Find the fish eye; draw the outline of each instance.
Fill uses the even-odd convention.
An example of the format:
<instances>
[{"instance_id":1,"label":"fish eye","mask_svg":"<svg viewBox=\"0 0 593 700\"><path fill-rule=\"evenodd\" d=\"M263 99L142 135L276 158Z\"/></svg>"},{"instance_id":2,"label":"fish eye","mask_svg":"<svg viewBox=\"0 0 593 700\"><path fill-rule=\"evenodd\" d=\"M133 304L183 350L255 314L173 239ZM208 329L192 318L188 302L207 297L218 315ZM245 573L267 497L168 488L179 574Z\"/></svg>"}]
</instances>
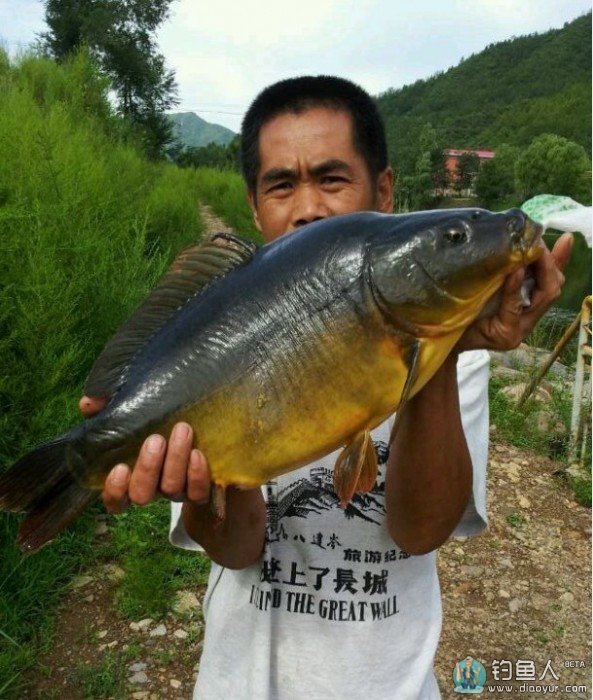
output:
<instances>
[{"instance_id":1,"label":"fish eye","mask_svg":"<svg viewBox=\"0 0 593 700\"><path fill-rule=\"evenodd\" d=\"M481 212L476 210L472 213L471 218L473 221L478 220L481 216Z\"/></svg>"},{"instance_id":2,"label":"fish eye","mask_svg":"<svg viewBox=\"0 0 593 700\"><path fill-rule=\"evenodd\" d=\"M445 237L449 242L457 244L465 240L466 236L465 232L462 228L452 227L445 231Z\"/></svg>"}]
</instances>

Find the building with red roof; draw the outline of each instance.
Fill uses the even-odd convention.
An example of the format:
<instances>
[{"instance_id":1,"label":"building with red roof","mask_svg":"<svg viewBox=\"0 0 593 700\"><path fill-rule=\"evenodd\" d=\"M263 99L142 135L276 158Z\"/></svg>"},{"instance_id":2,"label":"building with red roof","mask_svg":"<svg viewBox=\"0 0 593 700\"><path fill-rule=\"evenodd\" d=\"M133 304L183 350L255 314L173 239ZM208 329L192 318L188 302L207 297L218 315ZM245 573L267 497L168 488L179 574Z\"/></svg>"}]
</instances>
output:
<instances>
[{"instance_id":1,"label":"building with red roof","mask_svg":"<svg viewBox=\"0 0 593 700\"><path fill-rule=\"evenodd\" d=\"M458 178L457 165L460 156L467 154L474 154L479 158L480 166L486 161L495 157L495 152L481 149L445 149L444 153L446 157L445 166L449 174L451 186L455 183ZM453 193L447 190L447 194L451 194ZM471 192L467 190L466 194L471 194Z\"/></svg>"}]
</instances>

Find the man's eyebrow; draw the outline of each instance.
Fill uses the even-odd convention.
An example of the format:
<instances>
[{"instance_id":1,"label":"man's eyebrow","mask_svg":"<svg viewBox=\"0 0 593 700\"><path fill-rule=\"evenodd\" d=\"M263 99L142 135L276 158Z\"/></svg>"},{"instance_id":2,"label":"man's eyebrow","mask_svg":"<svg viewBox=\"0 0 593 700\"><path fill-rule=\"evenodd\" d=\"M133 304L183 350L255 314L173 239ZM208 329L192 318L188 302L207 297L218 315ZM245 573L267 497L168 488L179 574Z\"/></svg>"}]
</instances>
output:
<instances>
[{"instance_id":1,"label":"man's eyebrow","mask_svg":"<svg viewBox=\"0 0 593 700\"><path fill-rule=\"evenodd\" d=\"M351 166L345 161L338 159L330 159L319 164L310 169L311 174L315 176L321 176L330 172L339 171L347 172L349 174L353 173Z\"/></svg>"},{"instance_id":2,"label":"man's eyebrow","mask_svg":"<svg viewBox=\"0 0 593 700\"><path fill-rule=\"evenodd\" d=\"M295 170L288 168L273 168L269 170L262 176L261 181L262 184L268 184L284 179L292 179L296 178L297 174Z\"/></svg>"},{"instance_id":3,"label":"man's eyebrow","mask_svg":"<svg viewBox=\"0 0 593 700\"><path fill-rule=\"evenodd\" d=\"M328 159L311 168L310 173L315 177L319 177L331 172L340 171L352 174L352 167L346 162L339 159ZM297 178L297 171L290 168L280 168L272 168L262 175L261 184L265 185L286 179L293 180Z\"/></svg>"}]
</instances>

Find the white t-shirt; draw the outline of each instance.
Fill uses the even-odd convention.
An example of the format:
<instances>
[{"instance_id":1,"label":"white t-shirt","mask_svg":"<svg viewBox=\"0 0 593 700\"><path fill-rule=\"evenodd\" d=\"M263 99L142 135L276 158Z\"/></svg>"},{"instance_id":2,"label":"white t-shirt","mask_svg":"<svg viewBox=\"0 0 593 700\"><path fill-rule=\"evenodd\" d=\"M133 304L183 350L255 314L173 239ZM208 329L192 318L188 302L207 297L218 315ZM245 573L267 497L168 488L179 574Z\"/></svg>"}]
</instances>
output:
<instances>
[{"instance_id":1,"label":"white t-shirt","mask_svg":"<svg viewBox=\"0 0 593 700\"><path fill-rule=\"evenodd\" d=\"M193 697L200 700L285 700L347 698L354 700L432 700L440 697L432 667L441 627L441 598L436 566L436 552L412 557L399 549L390 536L385 525L384 482L389 439L393 418L371 432L378 455L379 473L375 487L366 495L356 495L345 510L340 508L332 487L332 471L339 451L262 486L268 509L267 542L260 561L243 570L230 570L213 563L204 603L206 630L200 669ZM458 369L462 421L473 465L473 496L454 535L472 535L486 528L485 483L488 443L488 352L477 351L461 354ZM185 549L202 550L187 534L180 517L182 504L172 504L171 543Z\"/></svg>"}]
</instances>

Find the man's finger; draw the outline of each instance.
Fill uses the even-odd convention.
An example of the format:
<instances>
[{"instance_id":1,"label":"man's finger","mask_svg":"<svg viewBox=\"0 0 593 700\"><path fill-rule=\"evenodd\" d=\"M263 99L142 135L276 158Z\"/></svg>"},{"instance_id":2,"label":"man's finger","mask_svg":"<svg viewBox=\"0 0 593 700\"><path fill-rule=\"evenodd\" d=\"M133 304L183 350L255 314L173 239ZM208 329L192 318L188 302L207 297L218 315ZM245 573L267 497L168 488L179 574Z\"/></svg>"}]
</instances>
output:
<instances>
[{"instance_id":1,"label":"man's finger","mask_svg":"<svg viewBox=\"0 0 593 700\"><path fill-rule=\"evenodd\" d=\"M110 472L107 477L102 494L102 499L106 509L112 513L122 513L129 505L128 490L131 473L127 465L123 464L118 464Z\"/></svg>"},{"instance_id":2,"label":"man's finger","mask_svg":"<svg viewBox=\"0 0 593 700\"><path fill-rule=\"evenodd\" d=\"M525 315L526 321L532 326L559 297L564 281L564 276L554 254L560 258L560 265L565 264L570 252L569 248L571 244L569 236L561 242L559 247L554 246L555 254L544 247L543 253L535 262L532 267L536 283L532 299L531 307Z\"/></svg>"},{"instance_id":3,"label":"man's finger","mask_svg":"<svg viewBox=\"0 0 593 700\"><path fill-rule=\"evenodd\" d=\"M168 498L173 499L184 493L186 484L186 474L188 470L190 452L192 447L193 437L193 432L190 425L182 422L175 425L169 439L163 471L161 476L160 487L161 493Z\"/></svg>"},{"instance_id":4,"label":"man's finger","mask_svg":"<svg viewBox=\"0 0 593 700\"><path fill-rule=\"evenodd\" d=\"M518 316L521 312L523 303L520 290L524 279L525 273L524 269L519 269L507 277L503 286L500 306L497 315L499 321L502 326L511 328L518 323Z\"/></svg>"},{"instance_id":5,"label":"man's finger","mask_svg":"<svg viewBox=\"0 0 593 700\"><path fill-rule=\"evenodd\" d=\"M525 272L524 268L520 268L506 278L503 287L503 296L509 298L518 293L525 277Z\"/></svg>"},{"instance_id":6,"label":"man's finger","mask_svg":"<svg viewBox=\"0 0 593 700\"><path fill-rule=\"evenodd\" d=\"M563 271L570 257L574 242L574 237L572 233L563 233L558 239L554 245L551 253L559 270Z\"/></svg>"},{"instance_id":7,"label":"man's finger","mask_svg":"<svg viewBox=\"0 0 593 700\"><path fill-rule=\"evenodd\" d=\"M93 397L83 396L79 402L79 409L86 418L91 417L103 409L108 401L108 397Z\"/></svg>"},{"instance_id":8,"label":"man's finger","mask_svg":"<svg viewBox=\"0 0 593 700\"><path fill-rule=\"evenodd\" d=\"M154 499L157 491L165 456L166 443L163 437L155 434L148 437L142 447L130 479L129 497L132 502L141 505L145 505Z\"/></svg>"},{"instance_id":9,"label":"man's finger","mask_svg":"<svg viewBox=\"0 0 593 700\"><path fill-rule=\"evenodd\" d=\"M198 449L192 449L190 455L189 468L187 474L187 484L186 491L188 500L198 503L205 503L209 500L211 487L210 478L207 461L203 454Z\"/></svg>"}]
</instances>

